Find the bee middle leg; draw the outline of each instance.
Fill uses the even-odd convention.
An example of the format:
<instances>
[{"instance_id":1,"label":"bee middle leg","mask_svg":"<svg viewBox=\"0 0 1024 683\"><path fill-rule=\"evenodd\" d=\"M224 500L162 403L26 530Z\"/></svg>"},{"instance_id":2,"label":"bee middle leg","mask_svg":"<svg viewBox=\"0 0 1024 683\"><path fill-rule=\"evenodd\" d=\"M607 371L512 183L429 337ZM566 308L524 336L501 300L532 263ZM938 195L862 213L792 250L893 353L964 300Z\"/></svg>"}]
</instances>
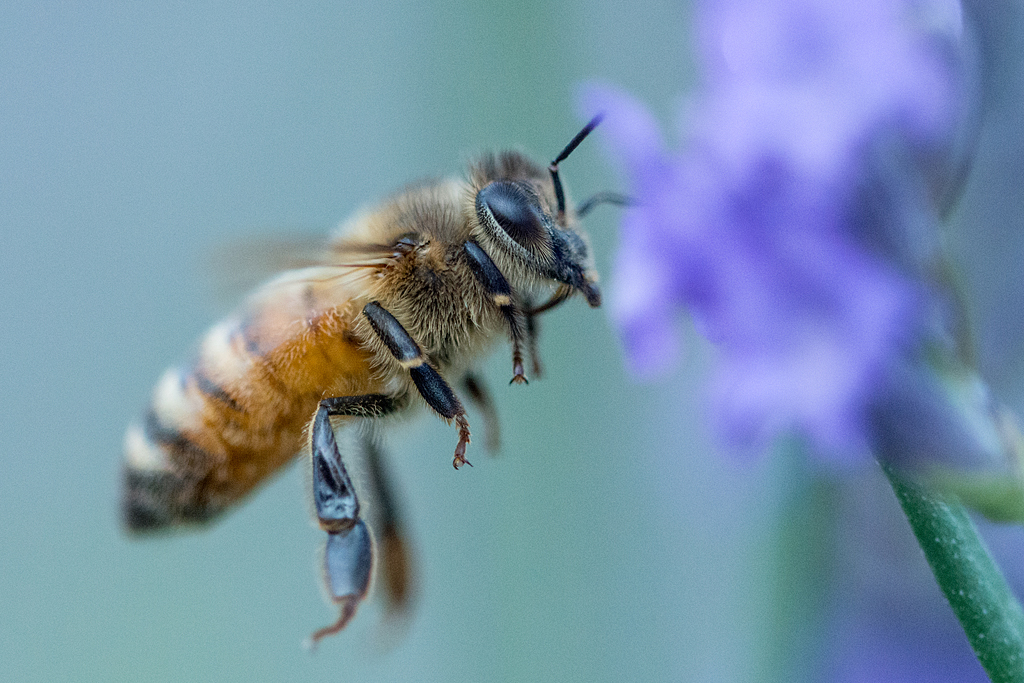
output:
<instances>
[{"instance_id":1,"label":"bee middle leg","mask_svg":"<svg viewBox=\"0 0 1024 683\"><path fill-rule=\"evenodd\" d=\"M446 381L429 363L418 345L395 317L375 300L364 306L363 313L374 331L398 362L408 370L417 389L429 406L446 420L454 420L459 429L459 441L456 447L453 462L455 469L469 463L465 458L466 447L470 442L470 430L464 407Z\"/></svg>"},{"instance_id":2,"label":"bee middle leg","mask_svg":"<svg viewBox=\"0 0 1024 683\"><path fill-rule=\"evenodd\" d=\"M543 366L539 358L538 343L539 332L540 334L538 315L532 313L533 305L532 297L528 297L524 300L525 318L526 346L531 360L531 367L532 373L535 378L541 377L543 372Z\"/></svg>"},{"instance_id":3,"label":"bee middle leg","mask_svg":"<svg viewBox=\"0 0 1024 683\"><path fill-rule=\"evenodd\" d=\"M492 454L498 452L500 445L500 425L496 409L490 394L481 379L473 373L467 373L463 379L462 384L472 402L480 411L484 420L485 445Z\"/></svg>"},{"instance_id":4,"label":"bee middle leg","mask_svg":"<svg viewBox=\"0 0 1024 683\"><path fill-rule=\"evenodd\" d=\"M324 573L326 586L333 602L340 608L337 622L312 633L311 644L343 629L355 614L358 607L367 594L373 563L373 547L369 530L361 517L359 500L341 455L330 419L332 415L362 416L367 417L381 415L394 409L394 400L382 395L331 398L321 401L314 417L311 438L313 498L319 523L328 535L324 557Z\"/></svg>"}]
</instances>

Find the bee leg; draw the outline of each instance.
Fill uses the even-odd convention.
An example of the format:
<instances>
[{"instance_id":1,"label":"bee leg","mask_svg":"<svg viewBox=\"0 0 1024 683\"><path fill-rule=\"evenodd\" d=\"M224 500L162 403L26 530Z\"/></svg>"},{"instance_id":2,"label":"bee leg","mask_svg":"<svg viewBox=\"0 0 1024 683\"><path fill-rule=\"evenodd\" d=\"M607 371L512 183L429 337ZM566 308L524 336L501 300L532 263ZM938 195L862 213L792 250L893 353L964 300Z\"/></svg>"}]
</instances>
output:
<instances>
[{"instance_id":1,"label":"bee leg","mask_svg":"<svg viewBox=\"0 0 1024 683\"><path fill-rule=\"evenodd\" d=\"M315 646L323 638L337 633L344 629L354 616L359 605L366 596L368 589L373 560L370 533L364 521L360 519L347 531L329 534L325 550L325 567L326 585L333 601L339 608L339 617L335 623L317 630L310 637L310 645Z\"/></svg>"},{"instance_id":2,"label":"bee leg","mask_svg":"<svg viewBox=\"0 0 1024 683\"><path fill-rule=\"evenodd\" d=\"M314 418L311 436L313 482L313 495L318 521L328 535L324 557L325 583L332 600L340 608L339 618L333 625L320 629L311 635L311 644L315 645L320 640L343 629L354 615L360 603L367 595L373 562L373 547L368 528L361 518L358 498L341 456L329 415L354 415L367 416L383 414L393 408L392 399L379 395L356 396L322 400Z\"/></svg>"},{"instance_id":3,"label":"bee leg","mask_svg":"<svg viewBox=\"0 0 1024 683\"><path fill-rule=\"evenodd\" d=\"M538 347L539 325L538 316L532 313L533 303L532 299L528 297L524 303L525 312L526 342L527 350L531 360L531 370L534 377L537 378L541 377L543 369L539 356Z\"/></svg>"},{"instance_id":4,"label":"bee leg","mask_svg":"<svg viewBox=\"0 0 1024 683\"><path fill-rule=\"evenodd\" d=\"M511 287L500 271L483 249L473 241L467 241L464 246L464 250L469 260L469 264L473 272L504 317L509 327L512 346L514 375L510 383L528 383L523 366L522 345L525 337L522 313L515 302Z\"/></svg>"},{"instance_id":5,"label":"bee leg","mask_svg":"<svg viewBox=\"0 0 1024 683\"><path fill-rule=\"evenodd\" d=\"M470 442L470 431L464 408L452 389L436 370L430 365L417 344L394 316L374 300L363 307L363 314L369 322L374 331L395 358L408 370L420 394L431 408L446 420L454 420L459 429L459 441L456 447L452 465L457 469L468 462L465 458L466 447Z\"/></svg>"},{"instance_id":6,"label":"bee leg","mask_svg":"<svg viewBox=\"0 0 1024 683\"><path fill-rule=\"evenodd\" d=\"M578 218L583 218L595 207L602 204L609 204L622 207L631 207L636 205L637 201L633 198L623 194L612 191L599 192L589 198L576 207L576 213Z\"/></svg>"},{"instance_id":7,"label":"bee leg","mask_svg":"<svg viewBox=\"0 0 1024 683\"><path fill-rule=\"evenodd\" d=\"M404 537L397 500L385 468L382 453L372 438L365 438L364 445L368 466L370 483L374 490L378 513L379 548L381 552L380 575L389 612L401 612L407 609L411 600L413 588L410 553Z\"/></svg>"},{"instance_id":8,"label":"bee leg","mask_svg":"<svg viewBox=\"0 0 1024 683\"><path fill-rule=\"evenodd\" d=\"M487 448L491 453L495 453L499 450L500 442L500 426L496 409L489 393L479 377L472 373L468 373L464 378L462 383L472 402L481 412L484 420L485 436L485 443Z\"/></svg>"}]
</instances>

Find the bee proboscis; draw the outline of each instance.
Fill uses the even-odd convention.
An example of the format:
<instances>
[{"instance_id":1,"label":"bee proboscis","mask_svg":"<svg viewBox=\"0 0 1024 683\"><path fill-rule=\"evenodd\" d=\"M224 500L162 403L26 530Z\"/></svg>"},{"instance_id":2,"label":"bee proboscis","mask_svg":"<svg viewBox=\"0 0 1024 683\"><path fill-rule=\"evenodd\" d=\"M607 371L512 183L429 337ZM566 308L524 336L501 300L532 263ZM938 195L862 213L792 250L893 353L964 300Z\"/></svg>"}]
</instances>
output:
<instances>
[{"instance_id":1,"label":"bee proboscis","mask_svg":"<svg viewBox=\"0 0 1024 683\"><path fill-rule=\"evenodd\" d=\"M371 535L335 432L366 420L376 421L424 405L459 430L453 461L456 469L467 462L470 424L452 381L480 408L491 435L496 435L496 417L490 398L474 368L488 348L501 339L510 340L514 383L526 383L525 358L530 358L532 374L541 372L536 350L536 317L579 292L592 308L602 301L587 239L576 222L594 204L615 199L603 194L573 210L566 200L557 167L598 124L596 116L546 168L515 151L484 155L469 166L467 177L416 184L348 220L328 243L318 264L284 272L255 291L238 311L209 330L189 363L168 370L158 382L145 418L126 432L122 512L127 530L139 533L211 521L301 452L310 453L312 496L318 521L328 537L324 554L325 585L340 614L335 623L312 634L313 641L343 629L367 594L377 554L386 600L402 607L409 592L409 560L393 493L379 451L371 439L363 444L375 506Z\"/></svg>"}]
</instances>

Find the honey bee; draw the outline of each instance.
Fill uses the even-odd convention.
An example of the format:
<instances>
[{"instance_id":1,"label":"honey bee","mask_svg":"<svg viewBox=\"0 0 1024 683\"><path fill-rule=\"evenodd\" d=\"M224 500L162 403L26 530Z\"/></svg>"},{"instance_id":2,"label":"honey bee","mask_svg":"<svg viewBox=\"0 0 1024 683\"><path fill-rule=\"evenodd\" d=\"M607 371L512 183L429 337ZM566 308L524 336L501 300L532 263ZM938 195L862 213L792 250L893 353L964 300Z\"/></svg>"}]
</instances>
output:
<instances>
[{"instance_id":1,"label":"honey bee","mask_svg":"<svg viewBox=\"0 0 1024 683\"><path fill-rule=\"evenodd\" d=\"M450 379L481 409L489 428L497 424L491 399L472 369L491 345L505 337L511 344L513 383L526 383L524 355L530 355L534 375L541 371L536 353L536 317L579 292L592 308L601 305L601 295L587 237L577 227L577 219L598 203L615 200L602 193L574 210L567 203L557 168L600 122L596 116L546 168L515 151L485 155L470 165L467 177L415 184L344 224L314 265L286 271L257 289L239 311L209 329L189 363L167 370L157 384L146 417L126 432L122 501L123 523L130 533L144 533L210 522L301 452L309 453L312 497L317 520L327 535L323 581L340 614L336 622L312 634L313 642L344 629L367 594L377 553L386 600L402 606L409 590L409 564L394 496L381 457L371 439L364 446L375 509L376 544L363 516L359 496L347 469L335 430L425 406L458 429L453 466L465 465L471 426ZM546 304L532 304L547 293Z\"/></svg>"}]
</instances>

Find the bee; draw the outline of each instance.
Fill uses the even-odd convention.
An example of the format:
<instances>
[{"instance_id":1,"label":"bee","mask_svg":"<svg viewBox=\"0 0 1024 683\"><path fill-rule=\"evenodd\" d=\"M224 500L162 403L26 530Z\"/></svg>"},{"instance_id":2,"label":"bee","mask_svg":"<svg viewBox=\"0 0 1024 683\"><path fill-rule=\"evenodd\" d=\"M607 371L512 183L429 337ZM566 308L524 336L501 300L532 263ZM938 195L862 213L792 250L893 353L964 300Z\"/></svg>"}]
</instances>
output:
<instances>
[{"instance_id":1,"label":"bee","mask_svg":"<svg viewBox=\"0 0 1024 683\"><path fill-rule=\"evenodd\" d=\"M372 440L364 437L370 487L376 504L373 535L367 525L335 431L425 406L458 430L452 465L464 466L471 431L463 404L452 385L459 386L480 409L490 430L497 427L493 404L473 368L496 341L510 340L513 384L527 383L523 356L530 355L533 375L541 371L536 352L537 316L579 293L592 308L601 305L601 294L588 240L576 223L594 204L614 200L602 193L574 210L568 205L557 168L598 124L600 115L586 125L546 168L516 151L485 155L470 165L466 177L415 184L344 223L315 264L286 271L257 289L237 312L209 329L190 361L166 371L157 384L145 417L126 432L122 496L122 520L128 532L141 534L212 521L300 453L309 453L312 498L318 523L328 536L323 557L324 584L339 613L336 622L312 634L313 643L344 628L367 595L377 553L387 601L402 606L409 593L409 563L394 495L379 452Z\"/></svg>"}]
</instances>

